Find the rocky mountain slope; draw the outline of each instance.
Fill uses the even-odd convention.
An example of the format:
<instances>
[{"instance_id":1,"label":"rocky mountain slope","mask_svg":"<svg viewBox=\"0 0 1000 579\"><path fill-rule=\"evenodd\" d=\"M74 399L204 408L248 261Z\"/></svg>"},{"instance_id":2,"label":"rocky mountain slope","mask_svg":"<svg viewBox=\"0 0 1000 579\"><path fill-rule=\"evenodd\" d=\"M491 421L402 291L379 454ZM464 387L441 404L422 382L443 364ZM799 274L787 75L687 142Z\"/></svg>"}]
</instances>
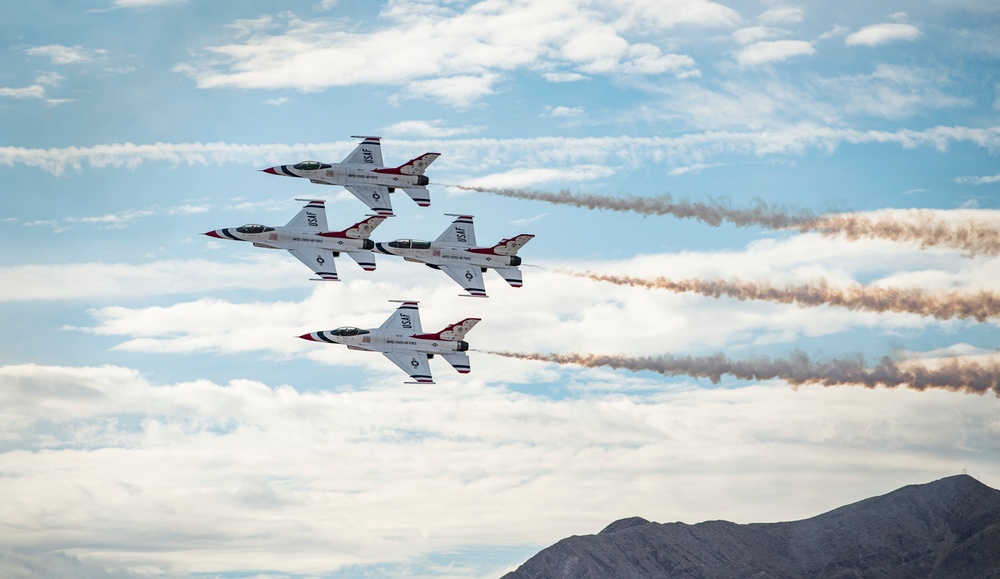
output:
<instances>
[{"instance_id":1,"label":"rocky mountain slope","mask_svg":"<svg viewBox=\"0 0 1000 579\"><path fill-rule=\"evenodd\" d=\"M1000 492L965 474L921 485L911 485L882 496L871 498L802 521L741 525L719 520L695 524L650 522L638 517L616 521L596 535L569 537L540 552L502 579L539 579L736 578L759 579L792 578L894 578L899 577L1000 579Z\"/></svg>"}]
</instances>

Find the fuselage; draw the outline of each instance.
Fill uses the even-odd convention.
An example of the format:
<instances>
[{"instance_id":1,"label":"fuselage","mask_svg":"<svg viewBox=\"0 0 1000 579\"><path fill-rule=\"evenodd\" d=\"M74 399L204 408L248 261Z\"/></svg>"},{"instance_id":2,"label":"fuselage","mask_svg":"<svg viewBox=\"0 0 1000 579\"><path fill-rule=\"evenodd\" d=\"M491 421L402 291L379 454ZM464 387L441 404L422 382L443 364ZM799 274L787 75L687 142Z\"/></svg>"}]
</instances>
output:
<instances>
[{"instance_id":1,"label":"fuselage","mask_svg":"<svg viewBox=\"0 0 1000 579\"><path fill-rule=\"evenodd\" d=\"M427 354L444 354L454 352L466 352L469 348L469 344L463 340L443 340L436 336L423 337L419 334L408 334L376 329L365 330L353 327L343 327L332 330L315 332L299 336L307 340L346 345L350 349L374 351L379 352L421 352Z\"/></svg>"},{"instance_id":2,"label":"fuselage","mask_svg":"<svg viewBox=\"0 0 1000 579\"><path fill-rule=\"evenodd\" d=\"M295 227L279 226L275 227L253 224L249 224L236 228L228 228L207 232L206 235L218 238L250 242L259 247L279 249L301 249L305 248L322 249L328 249L335 252L344 251L359 251L370 250L374 248L374 243L369 239L363 239L348 237L341 232L317 232L313 229Z\"/></svg>"},{"instance_id":3,"label":"fuselage","mask_svg":"<svg viewBox=\"0 0 1000 579\"><path fill-rule=\"evenodd\" d=\"M445 265L473 265L488 268L494 267L517 266L521 265L521 258L515 255L497 255L491 248L473 247L466 247L408 239L401 239L389 242L375 242L375 250L385 254L400 256L406 260L438 266Z\"/></svg>"},{"instance_id":4,"label":"fuselage","mask_svg":"<svg viewBox=\"0 0 1000 579\"><path fill-rule=\"evenodd\" d=\"M374 186L378 185L390 188L403 188L413 186L425 186L429 184L429 179L424 175L411 175L405 174L394 168L374 167L369 164L345 163L322 163L314 161L308 161L291 165L282 165L264 169L266 173L294 177L305 178L317 183L344 186L365 185Z\"/></svg>"}]
</instances>

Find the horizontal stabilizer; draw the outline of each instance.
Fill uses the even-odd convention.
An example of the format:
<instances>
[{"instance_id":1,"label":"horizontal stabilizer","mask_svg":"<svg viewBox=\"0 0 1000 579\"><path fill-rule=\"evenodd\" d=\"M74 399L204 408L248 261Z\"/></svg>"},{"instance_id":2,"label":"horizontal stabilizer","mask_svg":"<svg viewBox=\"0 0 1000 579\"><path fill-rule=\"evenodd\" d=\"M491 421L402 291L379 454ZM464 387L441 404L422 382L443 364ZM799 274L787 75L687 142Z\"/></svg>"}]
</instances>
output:
<instances>
[{"instance_id":1,"label":"horizontal stabilizer","mask_svg":"<svg viewBox=\"0 0 1000 579\"><path fill-rule=\"evenodd\" d=\"M353 259L360 267L366 271L374 271L376 267L374 254L370 251L362 251L358 252L352 251L344 251L344 253Z\"/></svg>"},{"instance_id":2,"label":"horizontal stabilizer","mask_svg":"<svg viewBox=\"0 0 1000 579\"><path fill-rule=\"evenodd\" d=\"M426 207L430 205L429 190L425 187L411 186L403 189L420 207Z\"/></svg>"},{"instance_id":3,"label":"horizontal stabilizer","mask_svg":"<svg viewBox=\"0 0 1000 579\"><path fill-rule=\"evenodd\" d=\"M467 354L463 352L459 353L445 353L440 355L446 360L461 374L466 374L471 371L470 360Z\"/></svg>"},{"instance_id":4,"label":"horizontal stabilizer","mask_svg":"<svg viewBox=\"0 0 1000 579\"><path fill-rule=\"evenodd\" d=\"M494 268L498 274L502 277L513 287L518 288L523 286L522 278L522 273L520 269L516 267L504 266L506 267L498 267Z\"/></svg>"}]
</instances>

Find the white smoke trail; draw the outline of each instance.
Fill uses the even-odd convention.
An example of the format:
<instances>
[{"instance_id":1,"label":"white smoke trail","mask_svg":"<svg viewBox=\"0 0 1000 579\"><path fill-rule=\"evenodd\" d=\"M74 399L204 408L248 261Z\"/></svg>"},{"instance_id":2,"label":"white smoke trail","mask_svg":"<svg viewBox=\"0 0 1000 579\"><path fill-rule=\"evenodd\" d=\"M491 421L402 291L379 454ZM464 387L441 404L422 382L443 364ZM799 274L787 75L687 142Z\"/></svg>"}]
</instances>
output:
<instances>
[{"instance_id":1,"label":"white smoke trail","mask_svg":"<svg viewBox=\"0 0 1000 579\"><path fill-rule=\"evenodd\" d=\"M859 385L869 388L880 386L892 388L900 386L920 391L938 389L982 395L991 391L1000 398L1000 361L992 359L982 363L954 358L942 361L933 368L915 361L907 362L904 367L886 356L875 366L866 366L860 355L814 362L805 352L795 352L786 358L757 357L743 360L732 360L721 353L709 356L679 356L669 355L636 357L595 354L550 354L484 351L488 353L509 358L532 360L587 367L607 367L632 371L652 371L667 375L686 375L697 378L707 378L714 383L719 383L723 375L731 375L742 380L760 380L781 379L795 386L814 384L826 386Z\"/></svg>"},{"instance_id":2,"label":"white smoke trail","mask_svg":"<svg viewBox=\"0 0 1000 579\"><path fill-rule=\"evenodd\" d=\"M930 292L915 288L903 289L883 287L856 286L845 288L832 288L824 279L800 286L788 287L776 287L769 284L744 281L704 280L694 279L670 280L663 277L641 278L556 269L556 272L577 277L616 284L680 292L693 292L716 298L724 296L742 300L761 300L807 307L829 305L864 311L912 313L939 319L960 318L973 318L980 322L1000 316L1000 295L989 291L967 292L948 291Z\"/></svg>"},{"instance_id":3,"label":"white smoke trail","mask_svg":"<svg viewBox=\"0 0 1000 579\"><path fill-rule=\"evenodd\" d=\"M573 193L565 189L557 193L531 190L450 185L463 190L490 193L511 198L540 201L583 208L633 212L644 215L672 215L678 218L692 218L716 227L727 221L739 227L760 226L771 229L796 229L803 232L815 231L830 236L843 236L850 240L865 238L879 238L902 242L915 242L922 248L941 246L957 249L965 255L1000 255L1000 218L979 220L972 219L946 220L941 218L943 211L908 209L901 215L896 211L876 215L855 213L818 215L806 210L789 211L758 200L746 209L736 209L717 199L710 199L704 202L676 201L668 194L655 197L616 197L585 193Z\"/></svg>"}]
</instances>

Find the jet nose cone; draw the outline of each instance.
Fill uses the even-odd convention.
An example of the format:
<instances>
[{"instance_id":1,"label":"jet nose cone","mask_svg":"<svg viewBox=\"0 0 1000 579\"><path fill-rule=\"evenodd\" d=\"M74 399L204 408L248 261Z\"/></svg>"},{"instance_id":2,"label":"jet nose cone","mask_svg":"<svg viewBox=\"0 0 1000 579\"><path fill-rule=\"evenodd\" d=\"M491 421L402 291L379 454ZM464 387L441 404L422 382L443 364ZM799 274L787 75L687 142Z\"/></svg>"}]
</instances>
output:
<instances>
[{"instance_id":1,"label":"jet nose cone","mask_svg":"<svg viewBox=\"0 0 1000 579\"><path fill-rule=\"evenodd\" d=\"M317 341L314 336L310 333L309 333L298 336L298 338L310 341Z\"/></svg>"},{"instance_id":2,"label":"jet nose cone","mask_svg":"<svg viewBox=\"0 0 1000 579\"><path fill-rule=\"evenodd\" d=\"M203 235L204 235L216 238L222 238L222 236L216 231L218 230L212 230L214 231L209 231L204 233Z\"/></svg>"},{"instance_id":3,"label":"jet nose cone","mask_svg":"<svg viewBox=\"0 0 1000 579\"><path fill-rule=\"evenodd\" d=\"M260 171L267 173L274 175L278 174L274 167L270 167L262 170Z\"/></svg>"}]
</instances>

